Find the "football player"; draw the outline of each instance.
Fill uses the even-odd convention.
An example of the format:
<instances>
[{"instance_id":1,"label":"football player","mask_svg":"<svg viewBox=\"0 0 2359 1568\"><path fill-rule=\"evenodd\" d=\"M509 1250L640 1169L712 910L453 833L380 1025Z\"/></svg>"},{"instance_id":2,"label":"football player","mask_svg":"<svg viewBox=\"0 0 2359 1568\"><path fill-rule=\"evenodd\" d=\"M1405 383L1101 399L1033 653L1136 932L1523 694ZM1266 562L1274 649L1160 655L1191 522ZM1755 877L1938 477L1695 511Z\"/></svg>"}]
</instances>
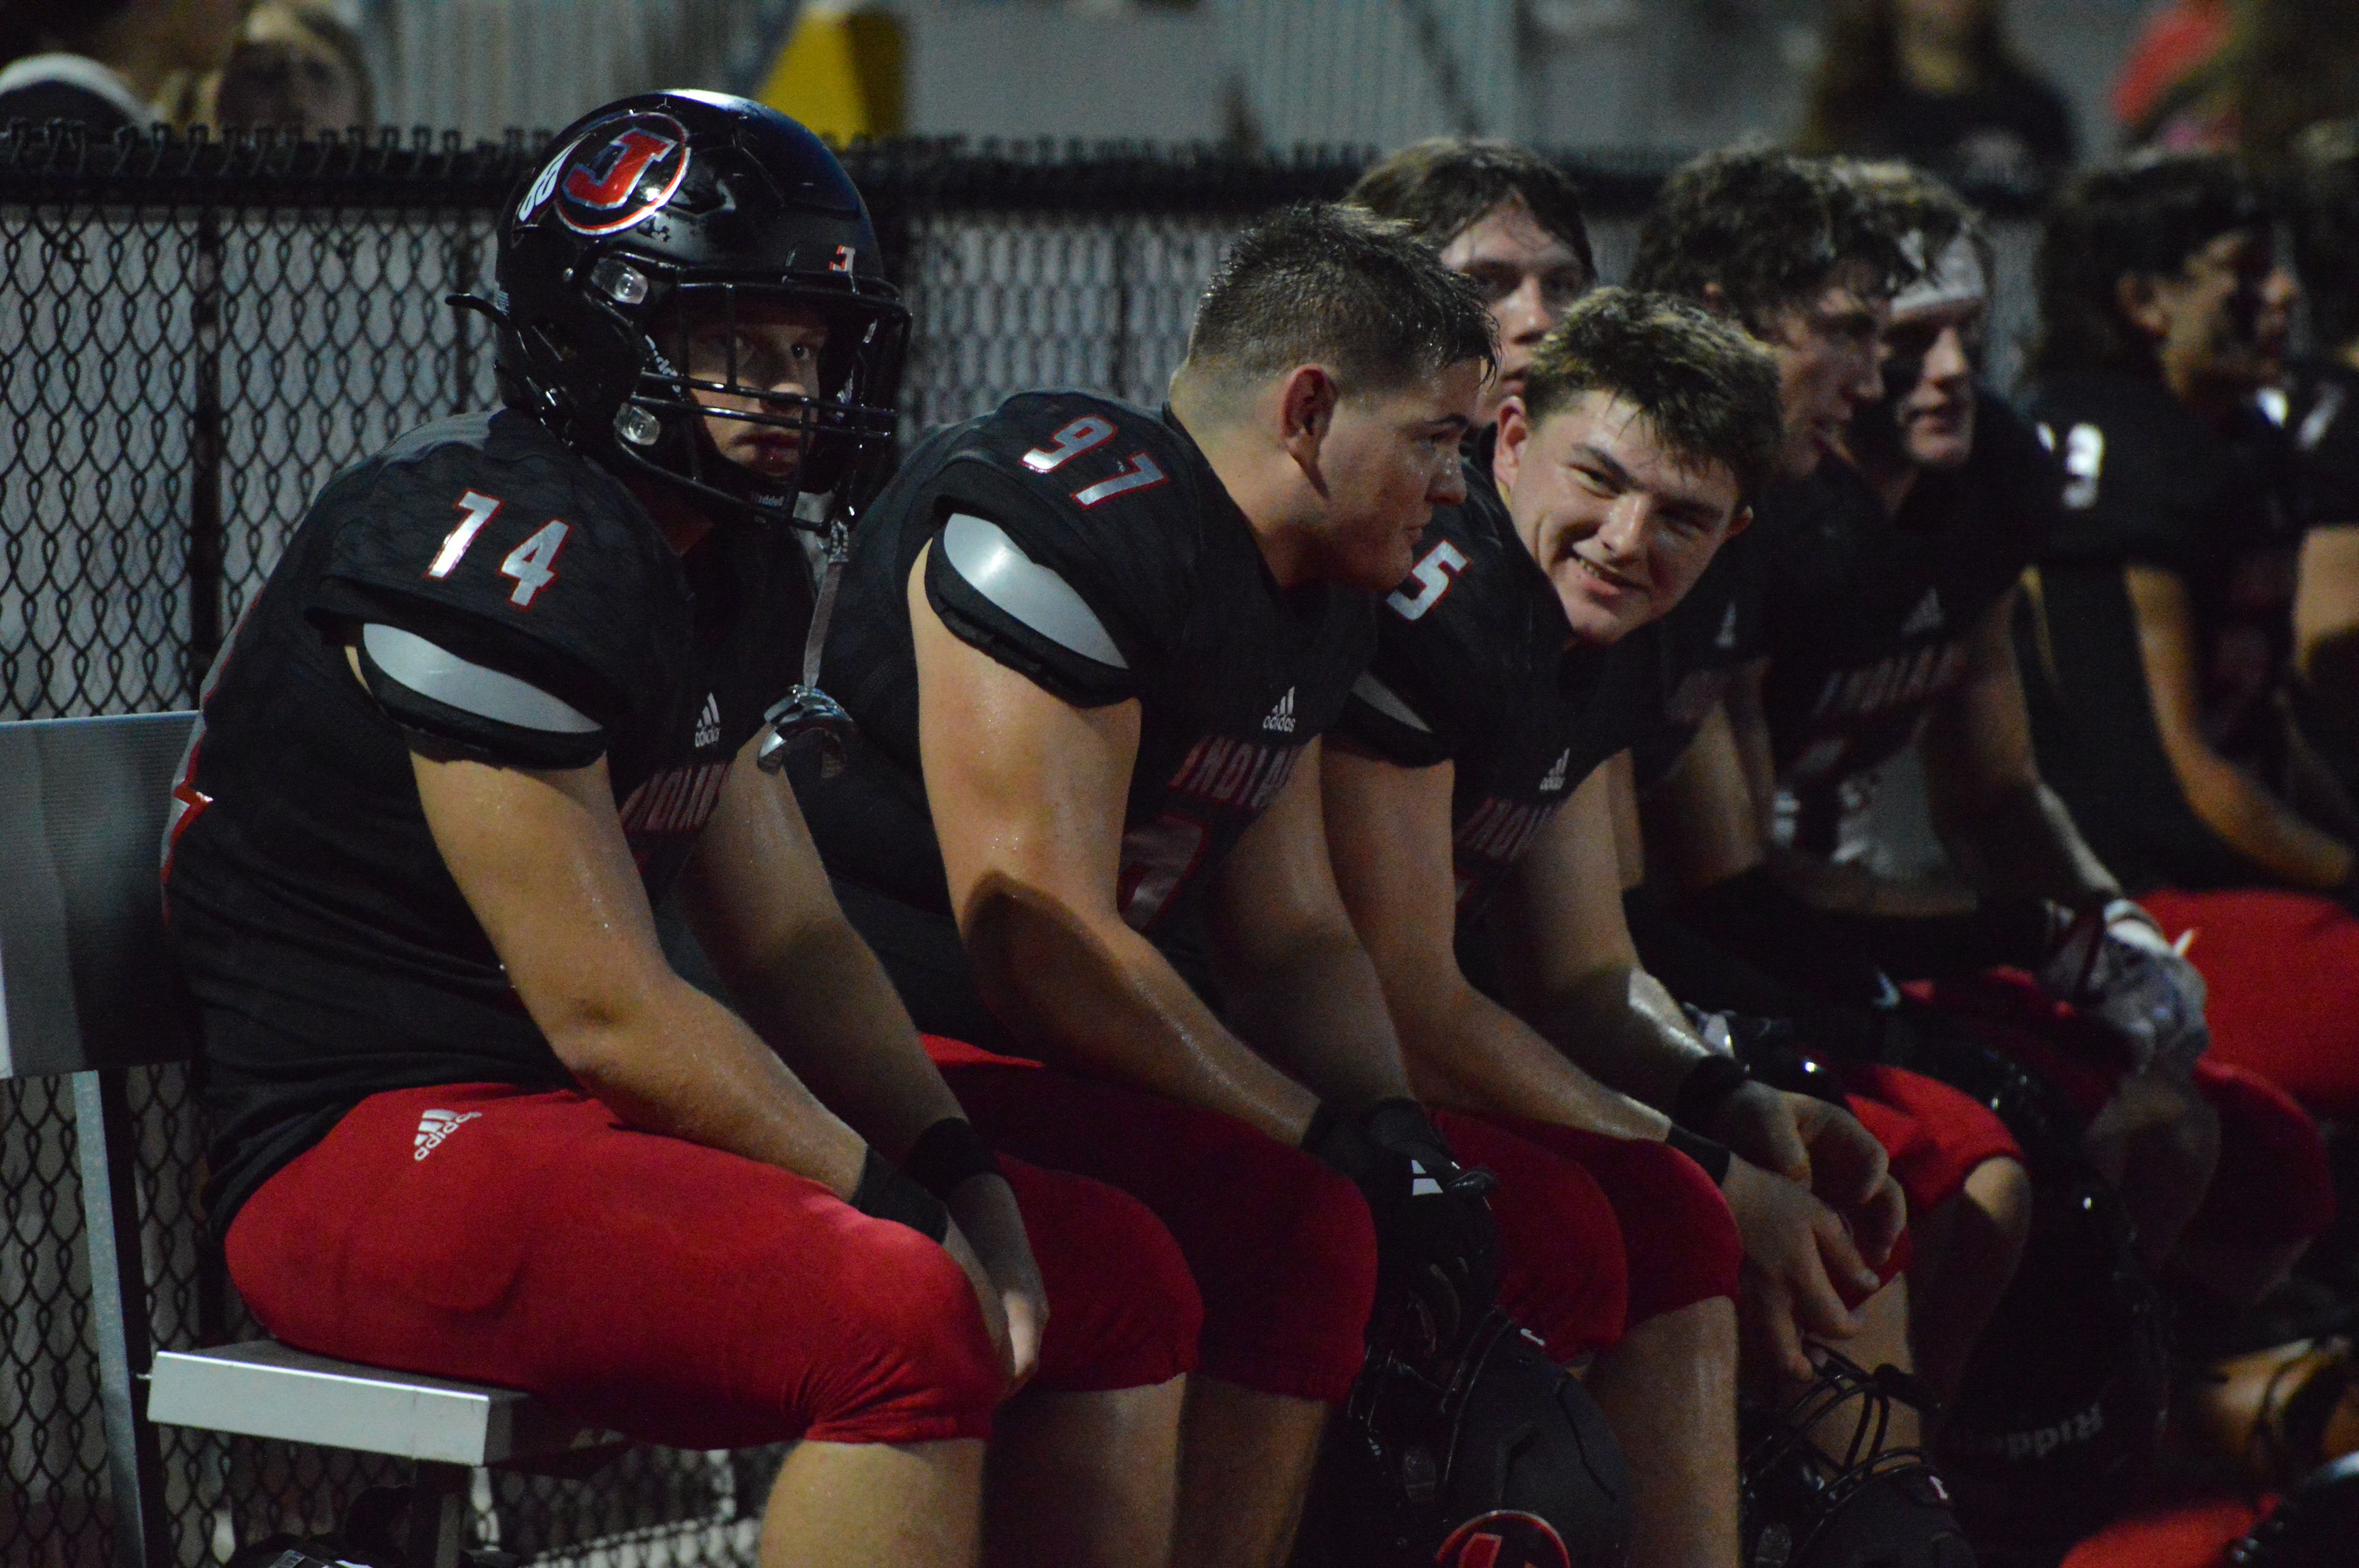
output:
<instances>
[{"instance_id":1,"label":"football player","mask_svg":"<svg viewBox=\"0 0 2359 1568\"><path fill-rule=\"evenodd\" d=\"M1632 277L1728 314L1756 336L1777 362L1786 424L1779 472L1787 482L1809 476L1838 447L1851 416L1881 395L1880 340L1893 282L1913 271L1889 213L1819 164L1768 151L1710 155L1675 174L1643 222ZM1846 1068L1847 1102L1884 1143L1923 1234L1907 1292L1889 1291L1870 1304L1869 1358L1912 1364L1911 1339L1938 1346L1950 1322L1976 1323L2012 1271L2021 1228L1958 1223L1961 1211L1977 1206L1977 1186L2012 1195L2023 1180L2013 1139L1991 1113L1944 1086L1908 1072ZM1616 818L1624 845L1623 881L1635 884L1647 853L1689 853L1687 842L1641 842L1628 792L1655 785L1683 761L1693 737L1724 732L1722 694L1759 656L1767 556L1777 546L1756 526L1722 550L1695 589L1653 629L1659 664L1656 710L1636 733ZM1732 992L1723 962L1702 963L1667 936L1658 909L1635 896L1625 904L1640 957L1680 995L1702 1004L1792 1017L1784 996ZM1904 1430L1914 1430L1914 1412L1900 1411ZM1984 1243L1960 1250L1962 1236Z\"/></svg>"},{"instance_id":2,"label":"football player","mask_svg":"<svg viewBox=\"0 0 2359 1568\"><path fill-rule=\"evenodd\" d=\"M1408 226L1451 269L1472 281L1484 299L1498 336L1499 365L1482 393L1476 417L1478 431L1495 428L1501 403L1522 394L1533 352L1567 310L1596 280L1595 262L1575 183L1562 167L1527 149L1494 142L1438 138L1404 147L1365 170L1345 200Z\"/></svg>"},{"instance_id":3,"label":"football player","mask_svg":"<svg viewBox=\"0 0 2359 1568\"><path fill-rule=\"evenodd\" d=\"M1763 1087L1712 1082L1723 1065L1619 943L1619 887L1601 764L1655 688L1651 657L1616 657L1614 645L1677 600L1745 514L1743 497L1774 470L1781 427L1774 364L1747 338L1690 308L1609 289L1579 303L1528 362L1523 389L1505 404L1492 478L1470 464L1467 502L1438 514L1418 571L1386 600L1376 662L1358 684L1322 771L1329 840L1343 896L1386 988L1419 1090L1459 1150L1507 1173L1498 1204L1505 1249L1570 1247L1626 1274L1620 1318L1550 1351L1599 1353L1588 1380L1621 1439L1634 1475L1635 1562L1725 1563L1736 1551L1734 1292L1739 1236L1759 1281L1758 1304L1782 1357L1799 1361L1800 1332L1844 1336L1854 1321L1829 1276L1865 1294L1898 1229L1897 1191L1876 1207L1883 1156L1867 1139L1824 1136L1830 1108L1815 1100L1747 1107ZM1594 1175L1614 1206L1604 1238L1533 1234L1518 1205L1514 1173L1538 1157L1565 1160ZM1476 989L1461 971L1454 935L1485 923L1506 956L1512 1011ZM1793 1149L1773 1147L1764 1130L1790 1120ZM1798 1152L1829 1202L1792 1179ZM1746 1142L1743 1160L1699 1129Z\"/></svg>"},{"instance_id":4,"label":"football player","mask_svg":"<svg viewBox=\"0 0 2359 1568\"><path fill-rule=\"evenodd\" d=\"M1019 1506L995 1514L991 1555L1008 1562L1160 1563L1169 1547L1179 1411L1200 1308L1173 1240L1139 1205L1103 1185L995 1157L929 1061L885 974L835 908L786 781L755 764L812 598L791 517L857 499L890 439L906 312L884 280L862 199L820 141L772 109L717 95L672 92L611 103L564 132L499 233L496 362L506 407L422 427L335 479L318 497L210 676L165 848L169 924L202 1012L205 1099L216 1128L209 1205L238 1289L266 1327L290 1344L357 1361L531 1390L590 1424L699 1449L794 1440L764 1519L765 1564L972 1564L979 1552L984 1442L1004 1396L1030 1379L995 1467ZM658 948L649 905L675 884L743 1015L682 982Z\"/></svg>"},{"instance_id":5,"label":"football player","mask_svg":"<svg viewBox=\"0 0 2359 1568\"><path fill-rule=\"evenodd\" d=\"M1286 1555L1327 1413L1359 1373L1373 1302L1424 1314L1440 1339L1488 1307L1495 1241L1479 1173L1464 1172L1413 1099L1382 994L1336 894L1321 827L1318 748L1372 650L1372 592L1399 582L1433 508L1462 498L1457 455L1496 351L1479 299L1399 230L1343 208L1291 209L1245 233L1206 292L1162 413L1080 394L1027 393L918 447L858 530L821 673L858 724L840 761L809 751L795 762L797 787L849 914L873 941L921 1024L1003 1053L948 1076L999 1146L1105 1179L1145 1200L1173 1229L1205 1298L1205 1327L1183 1432L1180 1562L1272 1565Z\"/></svg>"},{"instance_id":6,"label":"football player","mask_svg":"<svg viewBox=\"0 0 2359 1568\"><path fill-rule=\"evenodd\" d=\"M2086 175L2060 199L2043 236L2037 274L2041 311L2033 411L2064 467L2063 519L2046 545L2017 642L2039 765L2102 859L2187 953L2208 986L2213 1057L2259 1074L2326 1110L2349 1107L2359 1004L2359 925L2333 903L2359 881L2347 823L2303 815L2298 780L2321 773L2287 714L2299 536L2290 443L2254 400L2279 374L2295 287L2274 255L2272 221L2249 182L2227 159L2188 157L2154 159ZM2316 1201L2286 1216L2288 1225L2318 1219Z\"/></svg>"}]
</instances>

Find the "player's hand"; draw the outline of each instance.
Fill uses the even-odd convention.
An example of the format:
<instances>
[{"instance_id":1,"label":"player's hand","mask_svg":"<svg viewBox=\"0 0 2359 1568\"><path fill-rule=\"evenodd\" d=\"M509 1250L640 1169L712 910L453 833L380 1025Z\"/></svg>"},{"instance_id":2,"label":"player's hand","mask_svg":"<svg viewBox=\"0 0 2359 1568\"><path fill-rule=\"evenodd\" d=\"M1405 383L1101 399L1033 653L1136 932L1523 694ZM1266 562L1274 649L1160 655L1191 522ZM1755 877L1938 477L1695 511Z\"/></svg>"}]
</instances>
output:
<instances>
[{"instance_id":1,"label":"player's hand","mask_svg":"<svg viewBox=\"0 0 2359 1568\"><path fill-rule=\"evenodd\" d=\"M1044 1287L1029 1247L1012 1189L1001 1176L978 1175L959 1185L951 1195L951 1227L944 1243L967 1269L1009 1379L1007 1391L1011 1396L1035 1373L1049 1310Z\"/></svg>"},{"instance_id":2,"label":"player's hand","mask_svg":"<svg viewBox=\"0 0 2359 1568\"><path fill-rule=\"evenodd\" d=\"M1788 1375L1806 1381L1815 1371L1804 1350L1804 1338L1844 1339L1861 1331L1864 1319L1846 1305L1834 1281L1843 1280L1855 1295L1865 1296L1880 1287L1880 1278L1864 1260L1843 1217L1803 1187L1740 1158L1733 1162L1723 1187L1745 1249L1740 1289L1740 1322L1750 1346Z\"/></svg>"},{"instance_id":3,"label":"player's hand","mask_svg":"<svg viewBox=\"0 0 2359 1568\"><path fill-rule=\"evenodd\" d=\"M1381 1100L1355 1117L1323 1104L1304 1140L1303 1149L1353 1180L1368 1202L1377 1236L1379 1314L1408 1313L1420 1321L1414 1330L1432 1351L1448 1347L1490 1309L1496 1298L1497 1229L1484 1197L1496 1182L1490 1171L1462 1168L1420 1107L1406 1098Z\"/></svg>"}]
</instances>

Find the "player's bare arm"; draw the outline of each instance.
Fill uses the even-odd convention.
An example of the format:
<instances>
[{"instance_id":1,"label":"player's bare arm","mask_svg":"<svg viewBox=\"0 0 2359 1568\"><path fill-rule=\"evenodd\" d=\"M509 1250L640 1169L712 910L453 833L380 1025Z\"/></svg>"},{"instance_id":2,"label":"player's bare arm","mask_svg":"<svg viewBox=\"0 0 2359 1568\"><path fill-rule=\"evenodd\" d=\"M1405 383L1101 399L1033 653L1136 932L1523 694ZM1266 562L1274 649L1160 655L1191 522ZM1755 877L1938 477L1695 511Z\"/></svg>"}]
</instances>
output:
<instances>
[{"instance_id":1,"label":"player's bare arm","mask_svg":"<svg viewBox=\"0 0 2359 1568\"><path fill-rule=\"evenodd\" d=\"M747 1021L826 1105L835 1108L880 1153L902 1166L927 1129L965 1114L917 1039L916 1031L882 967L840 911L786 778L756 766L758 735L740 756L685 873L681 903L701 943ZM1006 1314L1012 1359L1019 1381L1034 1366L1048 1303L1012 1191L1003 1175L988 1173L970 1177L945 1195L954 1226L980 1258ZM828 975L831 985L811 987L811 975Z\"/></svg>"},{"instance_id":2,"label":"player's bare arm","mask_svg":"<svg viewBox=\"0 0 2359 1568\"><path fill-rule=\"evenodd\" d=\"M2044 897L2075 908L2099 904L2120 896L2119 885L2083 841L2065 806L2041 781L2033 751L2022 683L2009 627L2016 595L2009 592L1987 610L1967 641L1967 670L1959 684L1930 713L1920 742L1931 815L1937 830L1971 884L1984 897Z\"/></svg>"},{"instance_id":3,"label":"player's bare arm","mask_svg":"<svg viewBox=\"0 0 2359 1568\"><path fill-rule=\"evenodd\" d=\"M1341 894L1380 980L1419 1098L1430 1104L1471 1113L1529 1117L1624 1137L1661 1140L1669 1124L1665 1115L1599 1083L1526 1023L1469 984L1459 967L1453 940L1457 886L1451 851L1451 797L1455 766L1403 767L1334 746L1321 760L1328 845Z\"/></svg>"},{"instance_id":4,"label":"player's bare arm","mask_svg":"<svg viewBox=\"0 0 2359 1568\"><path fill-rule=\"evenodd\" d=\"M1321 802L1322 742L1314 741L1301 752L1292 776L1267 811L1245 835L1209 890L1208 923L1215 968L1230 1016L1242 1037L1324 1098L1350 1106L1409 1096L1409 1082L1379 979L1346 912L1331 866Z\"/></svg>"},{"instance_id":5,"label":"player's bare arm","mask_svg":"<svg viewBox=\"0 0 2359 1568\"><path fill-rule=\"evenodd\" d=\"M1533 847L1509 883L1506 907L1497 913L1503 960L1519 1012L1601 1080L1658 1108L1673 1108L1697 1065L1714 1055L1663 987L1640 966L1621 904L1608 774L1602 768L1582 783ZM1838 1207L1857 1212L1864 1241L1880 1258L1902 1222L1897 1192L1888 1182L1883 1151L1854 1119L1823 1102L1749 1082L1726 1097L1701 1132L1725 1143L1745 1159L1816 1190Z\"/></svg>"},{"instance_id":6,"label":"player's bare arm","mask_svg":"<svg viewBox=\"0 0 2359 1568\"><path fill-rule=\"evenodd\" d=\"M2161 568L2135 564L2124 568L2126 588L2136 622L2139 656L2162 749L2191 809L2223 839L2270 872L2298 886L2333 890L2348 882L2355 870L2353 849L2305 822L2211 746L2202 730L2196 648L2187 587L2176 575Z\"/></svg>"},{"instance_id":7,"label":"player's bare arm","mask_svg":"<svg viewBox=\"0 0 2359 1568\"><path fill-rule=\"evenodd\" d=\"M568 1072L633 1127L726 1151L810 1177L848 1201L859 1187L867 1148L862 1137L811 1094L777 1054L736 1016L680 978L666 960L616 815L603 759L582 769L542 773L414 755L413 765L424 814L447 866L505 967L518 996ZM1004 1310L972 1249L953 1230L943 1242L971 1275L996 1344L1007 1345Z\"/></svg>"},{"instance_id":8,"label":"player's bare arm","mask_svg":"<svg viewBox=\"0 0 2359 1568\"><path fill-rule=\"evenodd\" d=\"M921 690L919 736L925 779L953 906L985 1000L1018 1033L1063 1065L1243 1120L1287 1144L1299 1143L1316 1108L1316 1098L1257 1055L1214 1017L1162 955L1121 920L1114 901L1125 801L1136 749L1140 706L1134 700L1089 710L1071 706L951 633L926 600L922 556L908 585ZM971 743L978 729L995 737L990 748Z\"/></svg>"}]
</instances>

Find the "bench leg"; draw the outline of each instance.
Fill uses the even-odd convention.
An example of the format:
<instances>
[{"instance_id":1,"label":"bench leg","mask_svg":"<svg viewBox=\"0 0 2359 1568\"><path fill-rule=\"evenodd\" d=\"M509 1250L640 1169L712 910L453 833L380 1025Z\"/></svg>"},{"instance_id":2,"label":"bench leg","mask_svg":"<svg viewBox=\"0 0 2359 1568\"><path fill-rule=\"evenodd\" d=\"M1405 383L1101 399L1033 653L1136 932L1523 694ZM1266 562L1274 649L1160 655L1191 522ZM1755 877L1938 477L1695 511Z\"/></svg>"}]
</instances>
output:
<instances>
[{"instance_id":1,"label":"bench leg","mask_svg":"<svg viewBox=\"0 0 2359 1568\"><path fill-rule=\"evenodd\" d=\"M470 1495L471 1472L466 1466L419 1461L416 1463L408 1525L407 1557L411 1568L456 1568L462 1546Z\"/></svg>"}]
</instances>

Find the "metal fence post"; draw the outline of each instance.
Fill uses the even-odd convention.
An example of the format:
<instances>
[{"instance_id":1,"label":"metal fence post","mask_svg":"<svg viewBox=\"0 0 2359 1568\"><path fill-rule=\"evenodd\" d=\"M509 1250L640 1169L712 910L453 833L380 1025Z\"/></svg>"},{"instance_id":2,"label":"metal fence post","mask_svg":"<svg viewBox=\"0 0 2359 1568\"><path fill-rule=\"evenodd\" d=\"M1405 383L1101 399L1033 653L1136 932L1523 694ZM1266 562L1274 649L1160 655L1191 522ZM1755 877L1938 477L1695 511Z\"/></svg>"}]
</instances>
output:
<instances>
[{"instance_id":1,"label":"metal fence post","mask_svg":"<svg viewBox=\"0 0 2359 1568\"><path fill-rule=\"evenodd\" d=\"M169 1562L158 1444L155 1430L146 1418L146 1379L152 1346L135 1173L136 1136L121 1071L72 1074L79 1164L105 1440L115 1568L168 1568Z\"/></svg>"},{"instance_id":2,"label":"metal fence post","mask_svg":"<svg viewBox=\"0 0 2359 1568\"><path fill-rule=\"evenodd\" d=\"M199 216L191 276L190 318L192 332L190 504L185 575L190 605L188 664L184 677L189 699L194 703L221 644L225 544L222 511L224 427L222 399L222 329L224 249L218 213L209 209Z\"/></svg>"}]
</instances>

